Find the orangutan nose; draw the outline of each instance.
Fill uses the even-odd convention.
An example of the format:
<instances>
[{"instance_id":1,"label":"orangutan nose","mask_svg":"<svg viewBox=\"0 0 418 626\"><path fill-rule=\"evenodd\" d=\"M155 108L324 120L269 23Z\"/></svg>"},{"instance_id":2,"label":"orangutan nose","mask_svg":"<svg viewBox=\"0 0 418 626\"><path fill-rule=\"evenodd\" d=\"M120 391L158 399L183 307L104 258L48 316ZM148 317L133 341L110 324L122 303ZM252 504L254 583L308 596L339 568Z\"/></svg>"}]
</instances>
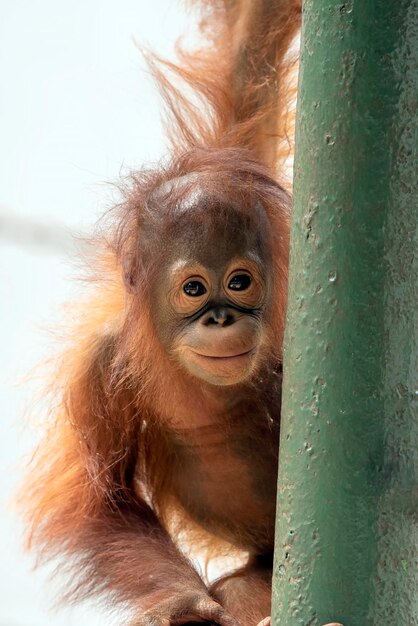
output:
<instances>
[{"instance_id":1,"label":"orangutan nose","mask_svg":"<svg viewBox=\"0 0 418 626\"><path fill-rule=\"evenodd\" d=\"M232 325L237 319L236 313L231 309L227 307L216 307L209 310L202 318L202 324L206 326L220 326L224 327Z\"/></svg>"}]
</instances>

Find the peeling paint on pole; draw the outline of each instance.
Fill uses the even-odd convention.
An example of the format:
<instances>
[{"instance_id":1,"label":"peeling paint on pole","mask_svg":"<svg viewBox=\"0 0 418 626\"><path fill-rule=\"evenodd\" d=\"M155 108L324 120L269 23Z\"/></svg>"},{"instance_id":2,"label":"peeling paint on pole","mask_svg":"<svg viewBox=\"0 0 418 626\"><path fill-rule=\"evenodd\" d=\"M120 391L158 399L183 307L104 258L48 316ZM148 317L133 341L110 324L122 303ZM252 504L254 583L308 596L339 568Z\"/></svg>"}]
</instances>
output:
<instances>
[{"instance_id":1,"label":"peeling paint on pole","mask_svg":"<svg viewBox=\"0 0 418 626\"><path fill-rule=\"evenodd\" d=\"M319 625L338 620L346 626L416 626L418 622L418 0L305 0L298 118L287 335L285 345L285 372L273 596L273 626Z\"/></svg>"}]
</instances>

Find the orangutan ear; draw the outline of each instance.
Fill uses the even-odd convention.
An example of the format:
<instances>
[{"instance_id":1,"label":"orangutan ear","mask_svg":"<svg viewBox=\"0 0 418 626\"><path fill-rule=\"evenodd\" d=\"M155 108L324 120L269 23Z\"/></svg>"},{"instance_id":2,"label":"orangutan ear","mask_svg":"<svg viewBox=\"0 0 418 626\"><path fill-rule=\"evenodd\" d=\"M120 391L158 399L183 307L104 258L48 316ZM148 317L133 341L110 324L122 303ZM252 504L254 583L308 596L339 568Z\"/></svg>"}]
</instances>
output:
<instances>
[{"instance_id":1,"label":"orangutan ear","mask_svg":"<svg viewBox=\"0 0 418 626\"><path fill-rule=\"evenodd\" d=\"M128 293L133 293L136 289L138 281L138 259L136 254L130 252L126 252L123 257L122 262L122 270L125 287Z\"/></svg>"}]
</instances>

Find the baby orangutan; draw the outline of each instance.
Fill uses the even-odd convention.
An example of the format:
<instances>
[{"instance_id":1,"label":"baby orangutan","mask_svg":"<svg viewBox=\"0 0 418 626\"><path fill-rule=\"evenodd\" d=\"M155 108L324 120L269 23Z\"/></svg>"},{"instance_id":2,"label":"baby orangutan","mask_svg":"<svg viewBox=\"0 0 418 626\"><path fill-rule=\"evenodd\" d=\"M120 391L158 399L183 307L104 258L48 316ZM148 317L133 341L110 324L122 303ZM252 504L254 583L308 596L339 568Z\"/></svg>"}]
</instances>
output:
<instances>
[{"instance_id":1,"label":"baby orangutan","mask_svg":"<svg viewBox=\"0 0 418 626\"><path fill-rule=\"evenodd\" d=\"M38 453L23 497L30 525L30 540L45 558L60 557L73 582L65 597L72 600L104 594L109 602L131 607L131 626L174 626L190 622L209 622L224 626L255 626L270 614L271 577L274 536L281 386L281 351L286 293L290 198L273 173L277 129L273 120L279 117L278 86L286 53L299 24L299 8L291 0L207 2L213 26L212 51L187 57L187 64L173 70L207 100L213 114L209 126L153 66L177 124L172 159L166 167L133 174L123 202L114 212L98 256L96 279L85 302L78 303L80 321L70 334L70 346L64 355L52 388L55 399L50 430ZM190 528L190 541L209 542L213 553L222 555L225 544L247 555L246 565L208 585L178 548Z\"/></svg>"}]
</instances>

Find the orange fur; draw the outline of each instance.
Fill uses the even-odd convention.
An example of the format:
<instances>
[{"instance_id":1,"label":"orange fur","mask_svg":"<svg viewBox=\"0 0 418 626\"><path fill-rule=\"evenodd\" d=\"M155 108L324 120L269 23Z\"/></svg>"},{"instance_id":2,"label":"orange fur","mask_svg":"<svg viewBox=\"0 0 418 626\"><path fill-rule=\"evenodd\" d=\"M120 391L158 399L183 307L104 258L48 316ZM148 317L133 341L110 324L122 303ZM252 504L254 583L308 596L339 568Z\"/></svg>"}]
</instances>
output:
<instances>
[{"instance_id":1,"label":"orange fur","mask_svg":"<svg viewBox=\"0 0 418 626\"><path fill-rule=\"evenodd\" d=\"M197 388L191 404L188 379L176 366L167 367L167 358L157 340L149 312L148 288L152 275L152 265L146 263L138 246L138 235L150 196L167 182L183 175L198 174L200 185L249 209L258 201L265 208L271 227L275 257L274 280L276 293L274 323L269 330L265 359L279 363L284 322L289 227L288 198L275 181L275 166L285 161L288 81L293 65L288 53L299 22L298 6L284 0L207 0L199 4L203 12L202 29L208 46L192 53L181 51L179 66L150 57L150 63L166 101L171 118L172 158L164 168L135 173L126 188L124 200L109 216L109 228L100 242L95 279L86 300L78 305L79 321L69 332L70 347L62 354L51 389L54 400L49 429L35 456L22 498L29 529L29 542L45 558L64 556L65 565L74 577L68 596L72 599L103 592L144 612L166 601L167 589L192 588L204 597L207 592L204 583L174 545L167 531L173 506L180 510L170 497L170 464L174 455L166 436L166 417L169 412L193 410L207 402L205 394ZM183 80L204 106L202 115L166 75ZM186 186L170 188L162 199L166 212L191 190ZM136 287L126 290L127 277ZM161 574L153 575L161 561Z\"/></svg>"},{"instance_id":2,"label":"orange fur","mask_svg":"<svg viewBox=\"0 0 418 626\"><path fill-rule=\"evenodd\" d=\"M162 60L155 55L146 55L166 103L169 116L168 133L174 153L185 152L196 146L223 148L238 147L250 149L252 155L281 177L284 173L285 161L293 151L295 86L297 77L296 56L291 45L300 27L300 3L290 0L192 0L191 4L198 5L201 11L201 30L205 37L205 45L202 49L191 51L178 47L181 64L175 64ZM184 92L185 85L190 87L189 92Z\"/></svg>"}]
</instances>

